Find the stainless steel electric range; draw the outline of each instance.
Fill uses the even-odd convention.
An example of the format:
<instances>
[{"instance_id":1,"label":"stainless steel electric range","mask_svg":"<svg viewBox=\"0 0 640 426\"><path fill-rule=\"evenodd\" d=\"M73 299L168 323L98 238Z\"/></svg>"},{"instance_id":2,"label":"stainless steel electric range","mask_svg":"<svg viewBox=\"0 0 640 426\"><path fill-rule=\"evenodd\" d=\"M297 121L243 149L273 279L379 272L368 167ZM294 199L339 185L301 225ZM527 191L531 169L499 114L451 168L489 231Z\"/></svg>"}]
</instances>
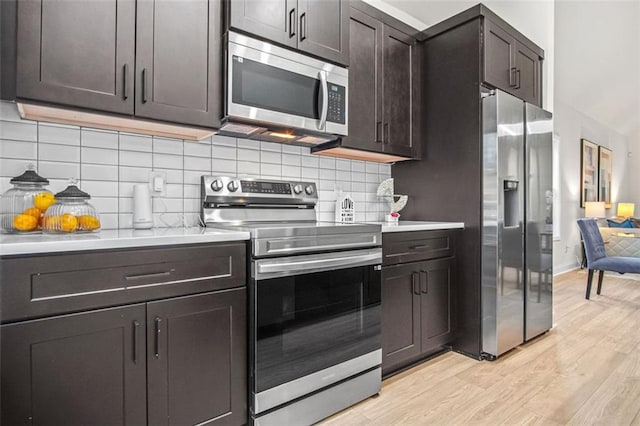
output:
<instances>
[{"instance_id":1,"label":"stainless steel electric range","mask_svg":"<svg viewBox=\"0 0 640 426\"><path fill-rule=\"evenodd\" d=\"M221 176L202 176L202 220L207 227L231 227L251 232L249 276L250 414L254 423L261 425L311 424L379 392L381 385L381 340L380 317L381 279L381 229L379 225L363 224L340 224L316 221L317 188L313 182L262 180Z\"/></svg>"}]
</instances>

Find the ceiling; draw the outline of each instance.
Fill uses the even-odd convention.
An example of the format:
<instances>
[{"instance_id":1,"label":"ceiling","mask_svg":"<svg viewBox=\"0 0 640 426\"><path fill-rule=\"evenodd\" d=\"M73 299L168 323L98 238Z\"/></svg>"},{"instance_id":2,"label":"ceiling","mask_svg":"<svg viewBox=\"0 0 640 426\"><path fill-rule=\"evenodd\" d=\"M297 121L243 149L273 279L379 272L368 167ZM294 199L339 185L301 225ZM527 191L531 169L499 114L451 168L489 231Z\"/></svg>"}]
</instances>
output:
<instances>
[{"instance_id":1,"label":"ceiling","mask_svg":"<svg viewBox=\"0 0 640 426\"><path fill-rule=\"evenodd\" d=\"M545 81L552 81L545 99L566 104L597 121L628 137L631 145L640 145L640 2L636 0L594 0L590 1L560 0L484 0L487 6L545 49L547 53L551 52L552 70L546 70ZM455 0L364 0L390 13L419 29L425 28L477 4L477 1Z\"/></svg>"}]
</instances>

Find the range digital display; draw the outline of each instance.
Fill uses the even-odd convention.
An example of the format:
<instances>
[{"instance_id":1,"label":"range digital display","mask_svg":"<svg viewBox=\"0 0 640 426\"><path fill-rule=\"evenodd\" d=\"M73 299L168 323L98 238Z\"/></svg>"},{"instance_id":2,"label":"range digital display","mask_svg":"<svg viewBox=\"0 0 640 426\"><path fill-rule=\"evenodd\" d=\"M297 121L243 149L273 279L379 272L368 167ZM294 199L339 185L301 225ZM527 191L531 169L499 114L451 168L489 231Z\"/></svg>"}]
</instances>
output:
<instances>
[{"instance_id":1,"label":"range digital display","mask_svg":"<svg viewBox=\"0 0 640 426\"><path fill-rule=\"evenodd\" d=\"M287 195L291 194L291 185L288 183L282 183L280 182L276 183L272 182L254 181L249 181L241 180L241 188L242 192L249 193L277 194L283 194Z\"/></svg>"}]
</instances>

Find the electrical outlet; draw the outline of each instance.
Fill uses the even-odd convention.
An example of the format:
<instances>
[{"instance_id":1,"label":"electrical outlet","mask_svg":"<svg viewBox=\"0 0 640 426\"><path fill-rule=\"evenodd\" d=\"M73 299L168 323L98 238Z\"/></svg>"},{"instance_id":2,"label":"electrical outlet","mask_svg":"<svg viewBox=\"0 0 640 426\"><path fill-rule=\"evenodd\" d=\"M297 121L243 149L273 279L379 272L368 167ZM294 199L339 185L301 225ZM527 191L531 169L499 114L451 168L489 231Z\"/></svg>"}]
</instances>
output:
<instances>
[{"instance_id":1,"label":"electrical outlet","mask_svg":"<svg viewBox=\"0 0 640 426\"><path fill-rule=\"evenodd\" d=\"M166 172L152 171L149 175L149 182L150 192L152 197L162 197L166 196L166 184L167 176Z\"/></svg>"}]
</instances>

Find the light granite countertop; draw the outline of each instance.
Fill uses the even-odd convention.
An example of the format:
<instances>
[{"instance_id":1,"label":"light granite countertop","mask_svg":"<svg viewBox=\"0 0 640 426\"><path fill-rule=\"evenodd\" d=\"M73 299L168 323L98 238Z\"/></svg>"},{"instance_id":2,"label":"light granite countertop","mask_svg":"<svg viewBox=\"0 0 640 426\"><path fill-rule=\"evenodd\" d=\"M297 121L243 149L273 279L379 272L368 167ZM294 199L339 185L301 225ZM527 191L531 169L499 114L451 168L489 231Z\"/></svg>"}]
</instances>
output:
<instances>
[{"instance_id":1,"label":"light granite countertop","mask_svg":"<svg viewBox=\"0 0 640 426\"><path fill-rule=\"evenodd\" d=\"M393 232L423 231L432 230L462 229L464 229L464 223L460 222L449 222L427 221L400 221L396 223L384 222L374 222L382 226L382 233Z\"/></svg>"},{"instance_id":2,"label":"light granite countertop","mask_svg":"<svg viewBox=\"0 0 640 426\"><path fill-rule=\"evenodd\" d=\"M156 228L148 230L123 229L117 230L102 230L96 233L63 235L59 234L32 234L28 235L8 234L0 234L0 256L53 253L60 252L128 248L132 248L201 243L212 243L249 240L249 232L193 227L191 228Z\"/></svg>"}]
</instances>

